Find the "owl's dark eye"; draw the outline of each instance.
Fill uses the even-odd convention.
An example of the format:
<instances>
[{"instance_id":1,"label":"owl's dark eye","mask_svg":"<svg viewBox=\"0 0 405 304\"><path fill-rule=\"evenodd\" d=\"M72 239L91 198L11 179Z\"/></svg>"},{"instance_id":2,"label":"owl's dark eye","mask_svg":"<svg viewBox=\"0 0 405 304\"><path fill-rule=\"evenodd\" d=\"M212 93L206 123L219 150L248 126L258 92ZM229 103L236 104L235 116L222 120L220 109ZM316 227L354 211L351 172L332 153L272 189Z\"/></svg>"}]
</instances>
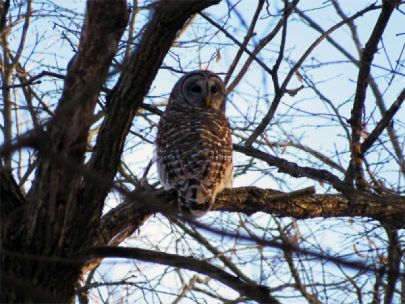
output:
<instances>
[{"instance_id":1,"label":"owl's dark eye","mask_svg":"<svg viewBox=\"0 0 405 304\"><path fill-rule=\"evenodd\" d=\"M211 87L211 93L216 94L219 90L218 86L215 85Z\"/></svg>"},{"instance_id":2,"label":"owl's dark eye","mask_svg":"<svg viewBox=\"0 0 405 304\"><path fill-rule=\"evenodd\" d=\"M202 88L201 87L197 85L193 85L191 88L191 91L195 93L200 93L202 92Z\"/></svg>"}]
</instances>

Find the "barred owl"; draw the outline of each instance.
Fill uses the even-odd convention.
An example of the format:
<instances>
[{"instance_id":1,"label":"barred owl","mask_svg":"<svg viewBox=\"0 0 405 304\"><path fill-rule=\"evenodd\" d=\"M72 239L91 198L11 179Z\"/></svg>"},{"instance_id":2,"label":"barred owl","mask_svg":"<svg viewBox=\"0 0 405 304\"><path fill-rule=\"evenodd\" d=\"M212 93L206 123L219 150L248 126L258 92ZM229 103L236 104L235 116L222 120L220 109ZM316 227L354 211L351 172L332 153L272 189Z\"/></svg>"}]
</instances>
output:
<instances>
[{"instance_id":1,"label":"barred owl","mask_svg":"<svg viewBox=\"0 0 405 304\"><path fill-rule=\"evenodd\" d=\"M186 74L177 82L172 90L167 107L160 120L158 127L156 146L157 167L160 180L165 189L175 189L178 194L178 202L180 210L185 214L197 217L201 216L209 210L215 200L217 194L225 188L232 186L233 175L232 152L232 143L230 127L225 114L225 90L223 82L216 74L205 70L200 70Z\"/></svg>"}]
</instances>

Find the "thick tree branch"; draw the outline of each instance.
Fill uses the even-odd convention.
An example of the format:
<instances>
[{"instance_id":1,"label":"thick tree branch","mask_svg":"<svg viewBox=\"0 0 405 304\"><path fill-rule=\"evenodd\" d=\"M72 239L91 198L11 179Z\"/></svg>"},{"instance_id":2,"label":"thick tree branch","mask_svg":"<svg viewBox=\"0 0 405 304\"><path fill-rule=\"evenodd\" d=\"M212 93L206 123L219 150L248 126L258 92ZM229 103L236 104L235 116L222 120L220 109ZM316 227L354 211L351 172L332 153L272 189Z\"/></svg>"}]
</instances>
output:
<instances>
[{"instance_id":1,"label":"thick tree branch","mask_svg":"<svg viewBox=\"0 0 405 304\"><path fill-rule=\"evenodd\" d=\"M18 185L12 175L11 171L4 168L0 162L0 248L4 248L6 243L8 239L8 235L12 234L11 231L18 231L20 227L14 224L17 220L21 219L24 209L27 205L25 198ZM0 282L1 284L1 277Z\"/></svg>"},{"instance_id":2,"label":"thick tree branch","mask_svg":"<svg viewBox=\"0 0 405 304\"><path fill-rule=\"evenodd\" d=\"M93 112L103 83L108 75L108 70L116 51L128 19L128 13L125 0L115 2L107 1L88 1L86 9L85 19L79 44L78 53L74 56L69 64L62 95L53 118L49 124L47 133L42 136L42 149L52 154L82 164L86 148L88 131L93 121ZM31 192L30 219L28 230L28 239L37 242L33 236L37 233L43 234L50 230L54 232L47 241L41 240L37 247L47 246L53 249L57 241L59 247L66 251L66 241L72 246L71 242L67 240L67 235L72 235L72 228L81 229L73 223L80 220L77 207L76 195L80 181L80 176L57 163L40 153L40 160L33 188ZM54 223L55 227L49 227L50 223ZM86 233L80 232L84 237Z\"/></svg>"},{"instance_id":3,"label":"thick tree branch","mask_svg":"<svg viewBox=\"0 0 405 304\"><path fill-rule=\"evenodd\" d=\"M64 303L63 299L51 293L47 290L43 288L34 285L32 281L22 279L17 277L13 274L2 273L1 280L1 284L5 287L9 289L14 290L25 297L31 299L33 303Z\"/></svg>"},{"instance_id":4,"label":"thick tree branch","mask_svg":"<svg viewBox=\"0 0 405 304\"><path fill-rule=\"evenodd\" d=\"M262 189L254 187L243 187L223 190L219 195L211 211L239 212L249 215L259 212L263 212L281 217L293 217L299 219L341 217L363 217L375 219L397 228L405 228L405 197L393 196L358 198L354 204L342 195L315 195L313 187L290 193L283 193L269 189ZM113 240L117 237L128 236L143 223L149 215L159 212L172 213L177 211L176 196L173 192L158 190L145 190L131 193L126 201L110 211L103 217L93 245L119 244Z\"/></svg>"},{"instance_id":5,"label":"thick tree branch","mask_svg":"<svg viewBox=\"0 0 405 304\"><path fill-rule=\"evenodd\" d=\"M10 7L10 0L3 0L5 1L0 1L0 35L3 35L3 31L4 31L6 27L7 15L8 11Z\"/></svg>"},{"instance_id":6,"label":"thick tree branch","mask_svg":"<svg viewBox=\"0 0 405 304\"><path fill-rule=\"evenodd\" d=\"M80 216L76 196L82 177L76 171L67 169L66 165L55 161L47 155L56 155L62 159L66 159L80 166L83 162L86 149L88 131L93 121L93 113L102 85L107 77L109 68L118 47L118 43L124 31L128 17L128 12L125 0L117 1L87 1L85 20L82 28L78 51L69 64L62 94L55 112L44 133L38 134L39 130L34 130L27 140L34 146L41 146L38 161L38 167L28 199L29 203L22 214L15 212L7 218L7 235L2 245L4 249L33 254L66 256L84 245L71 240L78 234L82 240L88 238L91 229L83 229L79 223L88 221ZM12 257L2 258L0 268L5 269L10 273L18 273L22 280L29 280L43 286L67 301L73 296L73 286L80 273L80 265L73 267L58 267L58 265L45 265L28 261L22 263ZM15 290L5 294L2 287L1 293L6 295L2 300L6 302L15 302L34 301L29 295L20 294Z\"/></svg>"},{"instance_id":7,"label":"thick tree branch","mask_svg":"<svg viewBox=\"0 0 405 304\"><path fill-rule=\"evenodd\" d=\"M209 6L218 3L219 0L199 1L160 1L157 5L150 21L133 56L129 59L129 63L114 88L108 99L106 115L100 130L89 167L92 171L102 176L111 184L117 171L126 137L129 131L133 117L142 105L143 100L151 85L158 71L178 32L192 15ZM86 178L80 200L83 205L82 213L90 227L99 221L104 200L110 187L101 186Z\"/></svg>"},{"instance_id":8,"label":"thick tree branch","mask_svg":"<svg viewBox=\"0 0 405 304\"><path fill-rule=\"evenodd\" d=\"M0 210L1 222L4 223L4 219L13 211L21 207L26 206L26 202L24 196L21 191L13 177L10 170L5 169L0 162Z\"/></svg>"},{"instance_id":9,"label":"thick tree branch","mask_svg":"<svg viewBox=\"0 0 405 304\"><path fill-rule=\"evenodd\" d=\"M367 88L369 83L369 79L371 66L374 56L377 51L378 44L388 23L392 13L399 1L384 0L381 12L367 43L361 54L356 90L351 114L350 123L352 128L351 141L351 157L350 166L347 172L345 181L350 183L354 180L361 190L365 185L362 164L363 159L362 157L360 141L363 124L362 120Z\"/></svg>"},{"instance_id":10,"label":"thick tree branch","mask_svg":"<svg viewBox=\"0 0 405 304\"><path fill-rule=\"evenodd\" d=\"M357 198L354 204L349 201L344 195L311 195L311 194L295 196L288 193L281 195L274 195L274 190L271 190L249 187L225 190L219 195L213 209L224 211L241 212L247 214L252 214L259 211L282 217L290 216L299 219L304 219L320 217L326 218L335 217L364 217L376 219L386 223L392 224L394 227L405 228L405 223L403 220L405 217L405 197L396 196Z\"/></svg>"},{"instance_id":11,"label":"thick tree branch","mask_svg":"<svg viewBox=\"0 0 405 304\"><path fill-rule=\"evenodd\" d=\"M193 271L200 273L217 280L222 283L238 292L242 295L261 303L271 304L281 303L271 295L267 287L254 284L249 284L242 281L237 277L232 275L225 271L207 262L196 259L190 256L187 257L178 255L137 248L111 247L93 247L84 251L83 254L101 258L109 257L120 258L135 259L148 262L161 264Z\"/></svg>"},{"instance_id":12,"label":"thick tree branch","mask_svg":"<svg viewBox=\"0 0 405 304\"><path fill-rule=\"evenodd\" d=\"M398 233L395 229L387 228L386 226L386 231L388 238L388 256L387 263L388 271L387 280L387 284L385 288L385 293L384 304L388 304L393 303L393 300L397 282L399 278L399 274L401 267L401 258L402 256L400 240Z\"/></svg>"}]
</instances>

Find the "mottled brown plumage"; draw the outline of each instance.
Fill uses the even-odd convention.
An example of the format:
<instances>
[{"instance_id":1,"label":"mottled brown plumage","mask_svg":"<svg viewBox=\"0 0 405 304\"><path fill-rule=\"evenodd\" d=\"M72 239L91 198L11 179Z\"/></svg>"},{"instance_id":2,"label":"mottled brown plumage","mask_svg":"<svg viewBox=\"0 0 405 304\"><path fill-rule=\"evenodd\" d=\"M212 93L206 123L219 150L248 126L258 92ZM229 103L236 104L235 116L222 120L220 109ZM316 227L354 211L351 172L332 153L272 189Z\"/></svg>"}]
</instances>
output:
<instances>
[{"instance_id":1,"label":"mottled brown plumage","mask_svg":"<svg viewBox=\"0 0 405 304\"><path fill-rule=\"evenodd\" d=\"M159 176L164 189L177 189L179 206L184 213L199 217L208 211L215 200L216 194L226 187L231 187L233 174L232 155L232 144L230 127L225 115L225 89L223 83L217 75L208 71L195 71L183 76L176 84L173 89L166 109L159 122L157 140L157 164Z\"/></svg>"}]
</instances>

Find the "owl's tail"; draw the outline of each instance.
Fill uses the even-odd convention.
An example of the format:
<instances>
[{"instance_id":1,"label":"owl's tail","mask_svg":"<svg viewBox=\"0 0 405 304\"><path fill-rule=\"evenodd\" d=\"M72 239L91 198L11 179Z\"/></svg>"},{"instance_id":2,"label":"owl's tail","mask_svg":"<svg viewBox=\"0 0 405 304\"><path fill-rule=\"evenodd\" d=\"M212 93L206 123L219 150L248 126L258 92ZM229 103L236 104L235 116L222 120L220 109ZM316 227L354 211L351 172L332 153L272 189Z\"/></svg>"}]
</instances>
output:
<instances>
[{"instance_id":1,"label":"owl's tail","mask_svg":"<svg viewBox=\"0 0 405 304\"><path fill-rule=\"evenodd\" d=\"M212 190L199 181L198 180L190 179L191 180L186 180L178 192L178 201L179 207L183 214L194 217L198 217L202 216L208 212L212 205L215 200L215 195L212 194Z\"/></svg>"}]
</instances>

